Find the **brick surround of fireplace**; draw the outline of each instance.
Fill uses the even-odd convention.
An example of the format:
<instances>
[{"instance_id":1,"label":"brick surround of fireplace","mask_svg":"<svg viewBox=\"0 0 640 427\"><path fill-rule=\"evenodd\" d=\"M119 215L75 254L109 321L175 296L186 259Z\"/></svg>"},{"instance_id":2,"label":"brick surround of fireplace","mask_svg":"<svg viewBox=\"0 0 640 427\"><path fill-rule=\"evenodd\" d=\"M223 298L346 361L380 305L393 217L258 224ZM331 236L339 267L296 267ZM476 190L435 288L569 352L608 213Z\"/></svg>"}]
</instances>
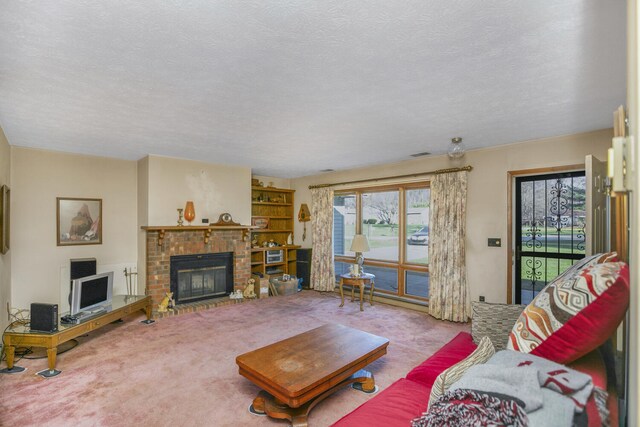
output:
<instances>
[{"instance_id":1,"label":"brick surround of fireplace","mask_svg":"<svg viewBox=\"0 0 640 427\"><path fill-rule=\"evenodd\" d=\"M202 228L192 229L188 226L163 229L146 227L146 293L152 297L154 311L166 293L170 291L170 256L226 252L234 252L234 290L244 290L251 273L250 242L244 240L245 231L238 229L231 229L227 230L217 229L206 230L203 234Z\"/></svg>"}]
</instances>

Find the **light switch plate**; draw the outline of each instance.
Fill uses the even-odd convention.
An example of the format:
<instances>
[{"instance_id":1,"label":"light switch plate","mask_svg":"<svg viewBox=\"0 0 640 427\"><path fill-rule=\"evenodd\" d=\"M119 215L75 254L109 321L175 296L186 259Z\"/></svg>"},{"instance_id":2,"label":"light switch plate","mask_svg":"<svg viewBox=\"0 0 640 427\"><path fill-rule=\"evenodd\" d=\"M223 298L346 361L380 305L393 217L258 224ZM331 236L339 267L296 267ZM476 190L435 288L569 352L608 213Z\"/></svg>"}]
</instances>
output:
<instances>
[{"instance_id":1,"label":"light switch plate","mask_svg":"<svg viewBox=\"0 0 640 427\"><path fill-rule=\"evenodd\" d=\"M488 246L491 247L501 247L501 238L488 238Z\"/></svg>"}]
</instances>

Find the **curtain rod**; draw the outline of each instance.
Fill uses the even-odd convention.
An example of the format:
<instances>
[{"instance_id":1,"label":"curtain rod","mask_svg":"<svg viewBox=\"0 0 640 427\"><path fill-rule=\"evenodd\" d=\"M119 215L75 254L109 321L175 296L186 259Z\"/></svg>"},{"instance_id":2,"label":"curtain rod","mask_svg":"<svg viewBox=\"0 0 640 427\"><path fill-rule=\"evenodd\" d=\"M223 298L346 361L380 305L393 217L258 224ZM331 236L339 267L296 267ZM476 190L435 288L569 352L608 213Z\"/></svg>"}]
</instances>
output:
<instances>
[{"instance_id":1,"label":"curtain rod","mask_svg":"<svg viewBox=\"0 0 640 427\"><path fill-rule=\"evenodd\" d=\"M328 184L323 184L311 185L307 188L312 189L323 188L335 186L342 185L373 182L386 180L393 179L397 179L418 177L426 175L434 175L441 174L458 172L463 171L472 171L473 167L469 165L463 167L457 168L450 168L418 173L412 174L400 175L378 178L370 179L366 179L347 181L340 182Z\"/></svg>"}]
</instances>

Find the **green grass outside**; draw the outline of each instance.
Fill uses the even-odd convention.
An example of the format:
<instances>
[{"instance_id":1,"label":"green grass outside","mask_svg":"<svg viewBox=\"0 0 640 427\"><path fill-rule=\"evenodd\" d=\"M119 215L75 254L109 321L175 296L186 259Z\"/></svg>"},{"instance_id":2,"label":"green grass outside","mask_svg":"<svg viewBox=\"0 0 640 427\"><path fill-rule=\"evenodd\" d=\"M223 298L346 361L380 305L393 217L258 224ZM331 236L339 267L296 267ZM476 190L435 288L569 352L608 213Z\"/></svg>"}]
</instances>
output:
<instances>
[{"instance_id":1,"label":"green grass outside","mask_svg":"<svg viewBox=\"0 0 640 427\"><path fill-rule=\"evenodd\" d=\"M573 260L559 259L551 259L537 258L535 259L541 261L541 265L536 270L537 275L535 279L532 279L533 269L526 265L528 261L533 262L533 257L522 257L521 262L522 262L521 279L523 280L530 281L534 280L538 283L544 282L548 283L567 269L573 264ZM545 273L545 268L546 270L546 276Z\"/></svg>"},{"instance_id":2,"label":"green grass outside","mask_svg":"<svg viewBox=\"0 0 640 427\"><path fill-rule=\"evenodd\" d=\"M584 230L580 227L574 226L576 227L568 227L562 228L558 231L555 227L546 227L546 234L551 235L556 235L561 234L559 235L583 234ZM523 236L531 232L531 227L527 226L522 226L521 231ZM545 229L544 227L538 227L537 233L544 235Z\"/></svg>"},{"instance_id":3,"label":"green grass outside","mask_svg":"<svg viewBox=\"0 0 640 427\"><path fill-rule=\"evenodd\" d=\"M398 236L398 225L394 224L393 225L383 224L363 224L362 227L363 234L365 234L369 237ZM411 224L413 225L407 225L407 235L414 234L412 233L416 232L427 225ZM344 224L344 232L346 236L355 234L355 224Z\"/></svg>"},{"instance_id":4,"label":"green grass outside","mask_svg":"<svg viewBox=\"0 0 640 427\"><path fill-rule=\"evenodd\" d=\"M550 253L576 254L585 255L584 242L572 242L569 240L550 240L545 246L545 235L549 237L560 236L569 236L573 235L575 239L579 235L584 236L582 228L576 227L568 227L562 228L558 233L558 229L547 227L546 229L541 227L538 232L542 235L535 240L543 244L538 248L534 247L530 248L525 246L525 242L529 240L526 236L529 227L522 227L523 239L524 240L522 250L527 252ZM527 261L533 262L533 257L522 257L522 261L521 280L528 281L534 280L539 283L545 282L548 283L572 265L572 260L535 258L543 263L536 270L537 276L533 280L531 277L533 269L527 266ZM580 243L581 248L577 248Z\"/></svg>"},{"instance_id":5,"label":"green grass outside","mask_svg":"<svg viewBox=\"0 0 640 427\"><path fill-rule=\"evenodd\" d=\"M397 245L398 237L398 229L397 225L392 226L386 224L382 225L378 224L363 224L362 233L368 237L370 247L387 247ZM353 235L355 234L355 224L345 224L345 237L345 248L350 247ZM424 227L424 225L409 225L407 228L407 237Z\"/></svg>"},{"instance_id":6,"label":"green grass outside","mask_svg":"<svg viewBox=\"0 0 640 427\"><path fill-rule=\"evenodd\" d=\"M398 226L385 224L363 224L363 234L367 235L369 242L370 248L396 247L398 244ZM572 260L560 260L548 259L545 266L544 259L538 258L544 263L538 270L541 274L537 280L539 282L545 281L545 271L546 273L546 281L549 282L572 265ZM584 254L585 250L579 250L569 241L557 241L548 244L546 248L527 248L523 247L523 250L535 252L562 253ZM558 234L562 236L579 234L580 229L576 227L566 227L558 231L552 228L540 228L539 232L543 235L538 240L544 241L544 232L550 236L557 236ZM532 269L526 267L525 260L532 257L522 257L522 272L521 276L523 280L531 280ZM407 237L421 229L425 225L407 225ZM355 234L355 224L345 225L345 234L348 236ZM428 264L428 256L410 260L408 262L424 264ZM349 237L345 239L345 248L349 248L353 239ZM529 227L522 227L523 236L525 236Z\"/></svg>"},{"instance_id":7,"label":"green grass outside","mask_svg":"<svg viewBox=\"0 0 640 427\"><path fill-rule=\"evenodd\" d=\"M585 254L585 249L578 249L575 243L572 245L570 241L562 241L558 242L549 243L545 248L544 244L541 248L531 248L527 247L523 244L521 250L527 252L550 253L580 254Z\"/></svg>"},{"instance_id":8,"label":"green grass outside","mask_svg":"<svg viewBox=\"0 0 640 427\"><path fill-rule=\"evenodd\" d=\"M528 227L522 227L523 251L534 252L562 253L583 254L585 253L584 249L579 249L577 245L583 246L585 245L584 238L584 231L576 227L567 227L560 230L560 232L553 228L540 228L537 232L541 235L535 239L543 245L539 248L534 247L530 248L525 246L526 242L532 240L526 234L529 229ZM570 236L573 235L575 240L578 240L578 235L582 235L581 242L577 241L572 243L570 240L555 240L553 239L559 236ZM545 244L545 236L552 239Z\"/></svg>"}]
</instances>

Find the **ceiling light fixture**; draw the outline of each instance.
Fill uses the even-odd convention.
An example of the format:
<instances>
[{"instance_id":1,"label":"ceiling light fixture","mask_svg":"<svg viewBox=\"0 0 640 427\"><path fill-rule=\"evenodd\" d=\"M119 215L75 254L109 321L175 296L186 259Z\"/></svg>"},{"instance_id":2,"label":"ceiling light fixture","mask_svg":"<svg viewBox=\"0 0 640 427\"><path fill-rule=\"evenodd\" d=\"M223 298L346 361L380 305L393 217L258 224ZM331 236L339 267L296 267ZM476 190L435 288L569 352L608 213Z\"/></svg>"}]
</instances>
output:
<instances>
[{"instance_id":1,"label":"ceiling light fixture","mask_svg":"<svg viewBox=\"0 0 640 427\"><path fill-rule=\"evenodd\" d=\"M462 142L462 137L455 137L451 139L451 144L448 151L448 156L452 159L457 159L463 157L465 153L466 149L465 145Z\"/></svg>"}]
</instances>

